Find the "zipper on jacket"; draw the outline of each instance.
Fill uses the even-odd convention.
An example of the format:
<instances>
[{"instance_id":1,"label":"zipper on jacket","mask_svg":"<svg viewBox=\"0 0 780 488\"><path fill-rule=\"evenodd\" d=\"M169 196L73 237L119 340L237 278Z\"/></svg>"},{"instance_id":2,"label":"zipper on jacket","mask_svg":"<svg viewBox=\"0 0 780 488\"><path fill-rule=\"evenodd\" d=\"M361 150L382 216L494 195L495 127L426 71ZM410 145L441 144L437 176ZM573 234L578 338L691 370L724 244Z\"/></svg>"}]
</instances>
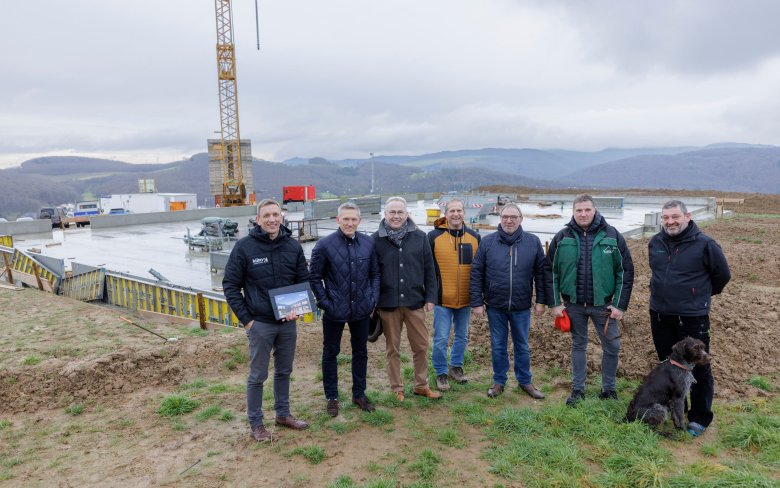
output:
<instances>
[{"instance_id":1,"label":"zipper on jacket","mask_svg":"<svg viewBox=\"0 0 780 488\"><path fill-rule=\"evenodd\" d=\"M516 264L516 254L515 243L513 243L509 250L510 264L509 283L509 292L508 301L507 312L511 311L511 307L513 290L513 254L514 256L514 260Z\"/></svg>"}]
</instances>

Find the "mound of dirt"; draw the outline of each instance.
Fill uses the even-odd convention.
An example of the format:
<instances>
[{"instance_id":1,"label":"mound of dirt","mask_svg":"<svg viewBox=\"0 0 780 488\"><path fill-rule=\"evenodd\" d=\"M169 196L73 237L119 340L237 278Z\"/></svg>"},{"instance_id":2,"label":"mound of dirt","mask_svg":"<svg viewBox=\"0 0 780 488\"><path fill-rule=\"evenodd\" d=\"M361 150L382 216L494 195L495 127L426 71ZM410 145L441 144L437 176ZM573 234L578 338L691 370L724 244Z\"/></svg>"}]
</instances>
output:
<instances>
[{"instance_id":1,"label":"mound of dirt","mask_svg":"<svg viewBox=\"0 0 780 488\"><path fill-rule=\"evenodd\" d=\"M740 396L762 394L760 390L749 385L747 380L756 375L770 376L780 371L780 355L775 351L774 339L780 326L780 244L780 227L775 219L740 217L734 219L703 223L704 232L716 239L724 250L732 272L732 280L721 295L714 297L711 315L711 350L713 357L712 368L716 383L716 396L732 399ZM650 274L647 257L647 239L628 241L635 267L635 282L630 306L625 318L625 328L622 332L618 377L642 378L658 363L650 332L650 322L648 310ZM553 319L549 312L544 317L533 319L530 337L532 367L539 368L559 367L566 373L570 372L571 337L553 328ZM472 322L470 347L479 361L490 366L490 337L487 321ZM589 380L594 380L600 371L601 354L597 335L591 325L587 358Z\"/></svg>"},{"instance_id":2,"label":"mound of dirt","mask_svg":"<svg viewBox=\"0 0 780 488\"><path fill-rule=\"evenodd\" d=\"M33 412L42 408L57 408L88 400L110 405L115 397L154 385L169 385L175 388L186 377L217 370L222 364L226 356L225 350L237 342L234 338L219 335L204 338L198 337L187 338L184 342L170 343L155 347L139 348L123 347L116 351L101 356L74 360L50 359L33 368L10 368L0 372L0 413Z\"/></svg>"}]
</instances>

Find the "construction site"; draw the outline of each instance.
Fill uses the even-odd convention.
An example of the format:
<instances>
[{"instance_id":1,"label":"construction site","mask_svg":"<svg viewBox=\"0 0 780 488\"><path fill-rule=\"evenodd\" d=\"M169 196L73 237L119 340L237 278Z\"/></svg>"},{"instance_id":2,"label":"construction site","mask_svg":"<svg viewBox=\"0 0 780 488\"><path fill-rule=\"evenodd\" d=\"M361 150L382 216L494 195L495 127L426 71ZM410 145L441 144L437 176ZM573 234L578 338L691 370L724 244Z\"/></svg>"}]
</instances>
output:
<instances>
[{"instance_id":1,"label":"construction site","mask_svg":"<svg viewBox=\"0 0 780 488\"><path fill-rule=\"evenodd\" d=\"M249 439L246 398L248 363L247 335L223 295L223 272L233 246L254 227L263 174L252 174L252 143L241 136L231 0L215 0L219 132L205 137L209 161L209 208L198 207L195 193L160 193L141 180L138 193L118 193L97 198L93 214L74 215L52 207L43 217L0 224L0 486L101 486L450 487L603 486L626 487L780 486L780 359L775 342L780 318L780 196L752 193L622 189L592 191L596 208L626 238L635 267L634 290L622 329L616 400L599 400L601 352L597 333L591 328L587 356L588 382L582 409L563 406L571 388L571 335L555 330L551 313L533 317L529 339L534 380L547 399L536 402L512 387L499 399L484 394L492 382L491 335L486 318L471 316L468 348L463 367L469 379L434 401L414 395L411 345L403 337L401 363L408 398L400 402L387 381L384 337L368 345L368 397L377 407L376 413L363 412L351 403L351 346L345 337L338 359L341 412L335 419L326 414L322 378L323 320L319 311L306 311L297 322L297 342L290 394L292 413L311 424L304 432L272 428L274 441L262 444ZM661 229L661 206L672 198L685 201L694 221L724 249L733 280L712 302L711 345L716 420L703 436L661 435L646 426L623 421L625 409L640 381L659 363L650 330L648 240ZM497 230L501 206L514 202L522 210L522 230L537 235L545 247L571 218L576 188L553 190L501 186L396 195L374 193L373 168L370 194L316 198L319 189L303 181L299 186L274 189L283 195L284 222L309 258L318 240L338 230L337 206L351 200L363 211L359 231L370 235L379 228L388 196L405 198L410 218L426 233L453 197L464 201L466 223L483 237ZM274 393L269 379L262 398L265 415L273 419ZM303 301L285 304L285 311L302 307ZM426 313L426 325L432 334L433 313Z\"/></svg>"}]
</instances>

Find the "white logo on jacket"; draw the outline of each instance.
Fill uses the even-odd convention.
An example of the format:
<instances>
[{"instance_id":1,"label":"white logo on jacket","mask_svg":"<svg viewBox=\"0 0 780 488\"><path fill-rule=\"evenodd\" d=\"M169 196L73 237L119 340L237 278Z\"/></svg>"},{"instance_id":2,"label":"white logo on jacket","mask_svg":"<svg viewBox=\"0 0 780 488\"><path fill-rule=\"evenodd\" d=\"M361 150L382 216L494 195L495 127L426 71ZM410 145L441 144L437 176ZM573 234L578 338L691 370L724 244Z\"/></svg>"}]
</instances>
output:
<instances>
[{"instance_id":1,"label":"white logo on jacket","mask_svg":"<svg viewBox=\"0 0 780 488\"><path fill-rule=\"evenodd\" d=\"M253 258L252 261L253 265L266 264L269 262L269 258L267 257L263 257L259 258Z\"/></svg>"}]
</instances>

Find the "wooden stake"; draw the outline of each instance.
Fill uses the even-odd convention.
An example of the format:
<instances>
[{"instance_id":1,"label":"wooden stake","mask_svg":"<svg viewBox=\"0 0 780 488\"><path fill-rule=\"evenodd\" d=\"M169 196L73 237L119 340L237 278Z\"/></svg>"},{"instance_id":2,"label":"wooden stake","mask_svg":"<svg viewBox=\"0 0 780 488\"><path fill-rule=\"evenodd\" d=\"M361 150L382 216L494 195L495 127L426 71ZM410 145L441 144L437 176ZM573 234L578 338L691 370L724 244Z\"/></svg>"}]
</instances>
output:
<instances>
[{"instance_id":1,"label":"wooden stake","mask_svg":"<svg viewBox=\"0 0 780 488\"><path fill-rule=\"evenodd\" d=\"M203 293L197 293L197 301L198 311L200 323L200 329L207 330L206 319L204 302Z\"/></svg>"},{"instance_id":2,"label":"wooden stake","mask_svg":"<svg viewBox=\"0 0 780 488\"><path fill-rule=\"evenodd\" d=\"M43 291L44 290L42 281L40 277L39 270L37 264L34 262L32 262L33 271L39 288L39 290Z\"/></svg>"},{"instance_id":3,"label":"wooden stake","mask_svg":"<svg viewBox=\"0 0 780 488\"><path fill-rule=\"evenodd\" d=\"M11 284L15 283L14 282L11 266L9 262L7 253L3 252L2 254L5 267L8 275L8 279Z\"/></svg>"}]
</instances>

